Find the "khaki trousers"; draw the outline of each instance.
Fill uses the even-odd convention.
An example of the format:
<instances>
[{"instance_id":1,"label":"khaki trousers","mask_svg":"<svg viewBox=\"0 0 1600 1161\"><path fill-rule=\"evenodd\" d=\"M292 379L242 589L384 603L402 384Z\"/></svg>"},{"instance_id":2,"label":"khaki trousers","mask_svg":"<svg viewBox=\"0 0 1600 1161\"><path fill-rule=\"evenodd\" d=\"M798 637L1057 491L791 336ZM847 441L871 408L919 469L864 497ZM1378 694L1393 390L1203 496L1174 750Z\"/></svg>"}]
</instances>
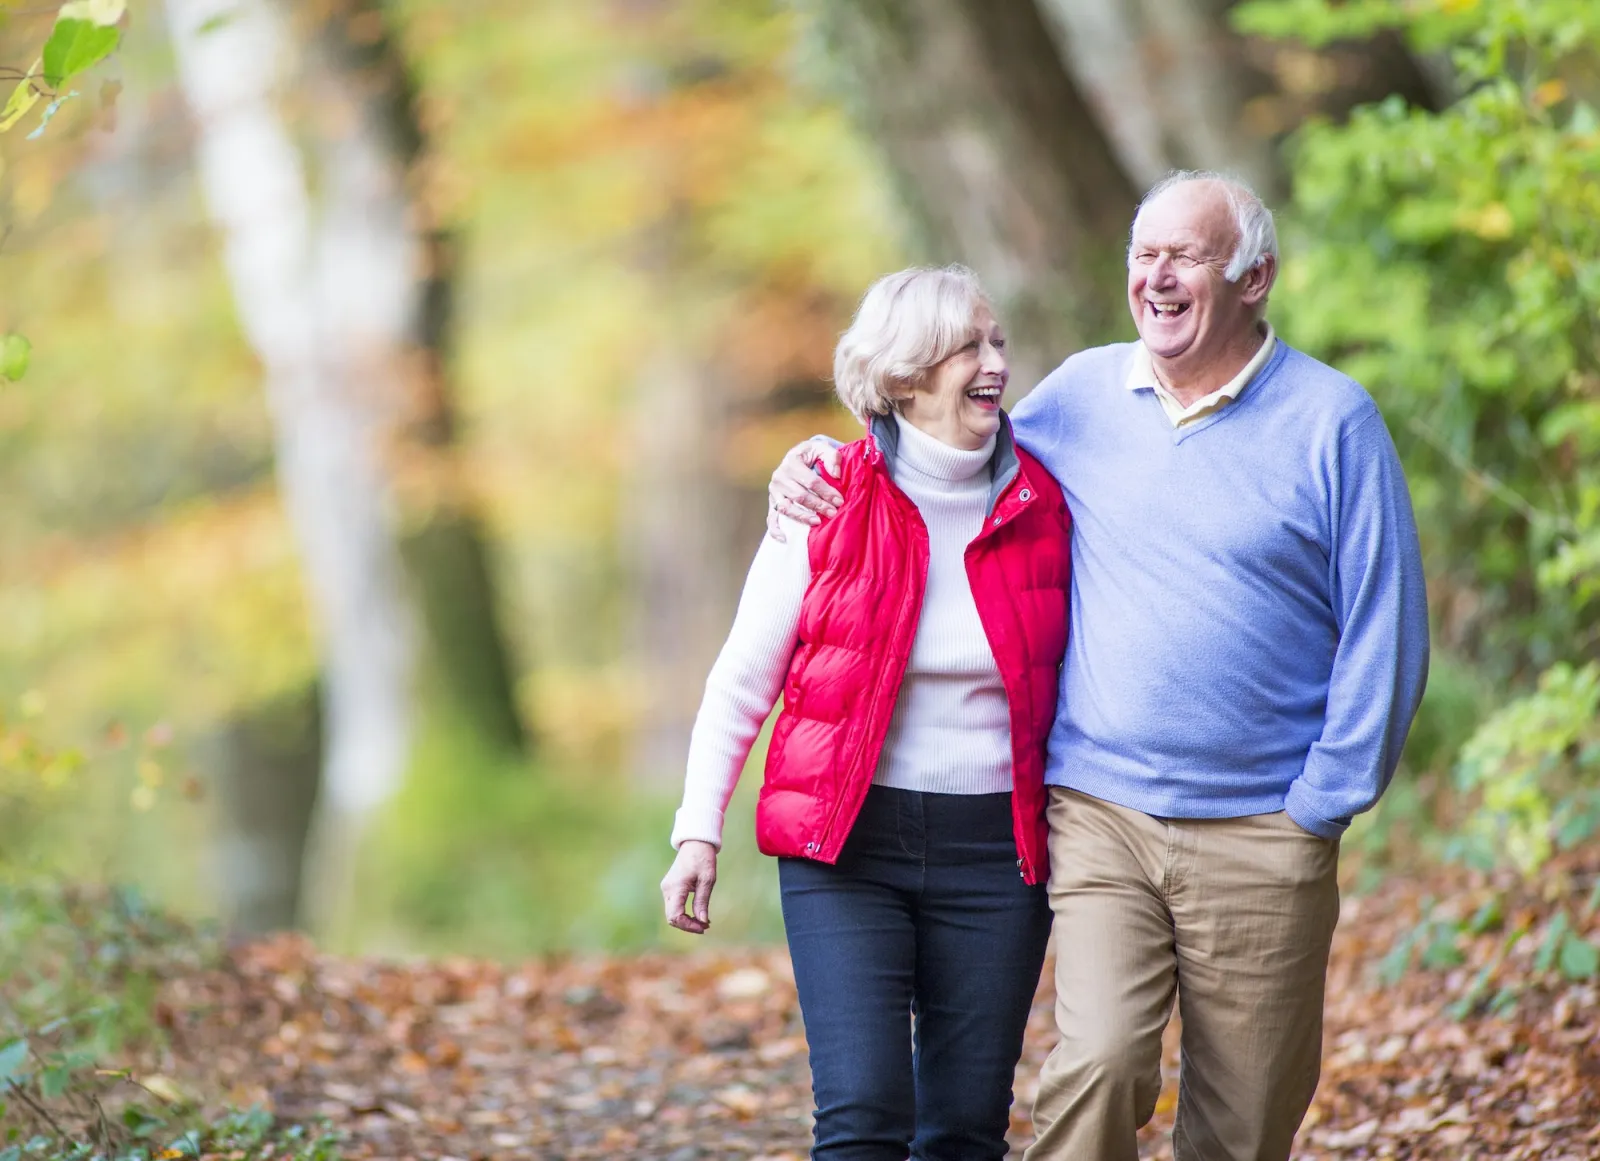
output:
<instances>
[{"instance_id":1,"label":"khaki trousers","mask_svg":"<svg viewBox=\"0 0 1600 1161\"><path fill-rule=\"evenodd\" d=\"M1051 873L1049 889L1055 924L1058 1043L1043 1067L1034 1112L1036 1139L1025 1161L1137 1161L1136 1131L1151 1119L1159 1095L1161 1038L1176 996L1182 1024L1180 1083L1173 1144L1176 1161L1285 1161L1319 1076L1324 990L1330 944L1339 909L1336 873L1338 842L1309 834L1282 813L1216 820L1160 819L1063 788L1051 788L1049 808Z\"/></svg>"}]
</instances>

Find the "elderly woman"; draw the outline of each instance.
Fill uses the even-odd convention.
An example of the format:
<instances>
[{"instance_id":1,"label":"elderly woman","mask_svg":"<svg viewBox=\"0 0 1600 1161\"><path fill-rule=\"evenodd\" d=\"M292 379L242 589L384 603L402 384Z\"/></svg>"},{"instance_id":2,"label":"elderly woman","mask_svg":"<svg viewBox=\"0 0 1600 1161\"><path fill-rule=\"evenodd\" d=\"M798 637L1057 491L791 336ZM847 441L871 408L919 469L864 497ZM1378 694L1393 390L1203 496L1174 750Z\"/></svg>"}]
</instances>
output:
<instances>
[{"instance_id":1,"label":"elderly woman","mask_svg":"<svg viewBox=\"0 0 1600 1161\"><path fill-rule=\"evenodd\" d=\"M1008 378L1002 331L973 273L954 266L892 273L871 286L835 355L835 389L868 434L840 450L839 511L815 527L787 521L785 539L765 538L752 565L729 637L711 672L690 745L685 792L671 839L679 854L662 884L669 923L691 933L706 931L725 809L750 748L781 692L784 704L770 742L756 820L758 847L778 859L783 914L810 1051L816 1109L814 1159L968 1161L1004 1157L1014 1071L1049 932L1042 772L1067 630L1069 517L1057 482L1014 442L1000 402Z\"/></svg>"}]
</instances>

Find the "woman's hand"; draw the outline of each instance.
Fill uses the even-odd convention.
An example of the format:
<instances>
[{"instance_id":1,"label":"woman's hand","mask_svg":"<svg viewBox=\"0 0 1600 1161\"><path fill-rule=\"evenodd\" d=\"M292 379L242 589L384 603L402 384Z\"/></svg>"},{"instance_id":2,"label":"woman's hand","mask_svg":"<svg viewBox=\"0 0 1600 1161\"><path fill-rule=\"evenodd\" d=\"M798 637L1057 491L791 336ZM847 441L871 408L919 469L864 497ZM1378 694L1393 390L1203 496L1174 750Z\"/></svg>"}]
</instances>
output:
<instances>
[{"instance_id":1,"label":"woman's hand","mask_svg":"<svg viewBox=\"0 0 1600 1161\"><path fill-rule=\"evenodd\" d=\"M710 926L709 899L716 880L717 848L708 842L688 839L681 844L675 860L661 884L668 924L691 934L703 934ZM685 909L692 898L692 912Z\"/></svg>"},{"instance_id":2,"label":"woman's hand","mask_svg":"<svg viewBox=\"0 0 1600 1161\"><path fill-rule=\"evenodd\" d=\"M836 478L839 470L839 451L824 442L809 440L797 445L784 455L769 484L768 532L776 541L787 541L781 527L780 514L810 526L820 523L822 517L834 515L844 497L812 468L819 462Z\"/></svg>"}]
</instances>

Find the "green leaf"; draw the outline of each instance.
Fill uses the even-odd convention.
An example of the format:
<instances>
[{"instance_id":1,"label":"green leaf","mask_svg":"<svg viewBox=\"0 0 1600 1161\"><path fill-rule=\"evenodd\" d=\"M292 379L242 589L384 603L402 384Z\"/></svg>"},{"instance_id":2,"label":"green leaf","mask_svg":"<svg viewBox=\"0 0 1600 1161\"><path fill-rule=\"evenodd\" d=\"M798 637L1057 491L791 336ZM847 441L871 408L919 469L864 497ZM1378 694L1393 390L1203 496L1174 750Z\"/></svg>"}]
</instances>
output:
<instances>
[{"instance_id":1,"label":"green leaf","mask_svg":"<svg viewBox=\"0 0 1600 1161\"><path fill-rule=\"evenodd\" d=\"M1600 947L1574 934L1568 934L1562 945L1559 958L1559 966L1562 974L1570 980L1579 981L1586 980L1600 973Z\"/></svg>"},{"instance_id":2,"label":"green leaf","mask_svg":"<svg viewBox=\"0 0 1600 1161\"><path fill-rule=\"evenodd\" d=\"M1453 925L1442 923L1436 926L1428 943L1421 956L1421 965L1426 969L1437 970L1458 966L1464 962L1465 958L1458 945L1458 933Z\"/></svg>"},{"instance_id":3,"label":"green leaf","mask_svg":"<svg viewBox=\"0 0 1600 1161\"><path fill-rule=\"evenodd\" d=\"M1570 929L1570 921L1565 911L1558 911L1547 927L1545 936L1536 954L1533 965L1533 971L1541 974L1550 970L1554 964Z\"/></svg>"},{"instance_id":4,"label":"green leaf","mask_svg":"<svg viewBox=\"0 0 1600 1161\"><path fill-rule=\"evenodd\" d=\"M1518 990L1513 986L1501 986L1490 1000L1487 1006L1488 1015L1499 1017L1508 1016L1515 1008L1518 1001Z\"/></svg>"},{"instance_id":5,"label":"green leaf","mask_svg":"<svg viewBox=\"0 0 1600 1161\"><path fill-rule=\"evenodd\" d=\"M164 1119L150 1113L138 1104L130 1104L124 1108L122 1115L123 1124L138 1137L145 1137L152 1131L165 1123Z\"/></svg>"},{"instance_id":6,"label":"green leaf","mask_svg":"<svg viewBox=\"0 0 1600 1161\"><path fill-rule=\"evenodd\" d=\"M1483 902L1467 922L1466 929L1469 934L1480 935L1490 931L1499 929L1504 923L1504 915L1501 900L1498 895L1494 895Z\"/></svg>"},{"instance_id":7,"label":"green leaf","mask_svg":"<svg viewBox=\"0 0 1600 1161\"><path fill-rule=\"evenodd\" d=\"M70 1084L71 1073L65 1066L53 1065L44 1069L39 1078L41 1096L48 1100L54 1100L66 1092Z\"/></svg>"},{"instance_id":8,"label":"green leaf","mask_svg":"<svg viewBox=\"0 0 1600 1161\"><path fill-rule=\"evenodd\" d=\"M205 35L224 27L236 19L239 14L237 9L229 9L218 13L206 19L196 30L198 35Z\"/></svg>"},{"instance_id":9,"label":"green leaf","mask_svg":"<svg viewBox=\"0 0 1600 1161\"><path fill-rule=\"evenodd\" d=\"M0 1051L0 1082L10 1081L21 1074L29 1057L29 1042L24 1038L12 1042Z\"/></svg>"},{"instance_id":10,"label":"green leaf","mask_svg":"<svg viewBox=\"0 0 1600 1161\"><path fill-rule=\"evenodd\" d=\"M110 54L120 41L120 30L86 20L67 18L58 20L44 48L42 60L46 83L53 88L58 87L68 78L90 67Z\"/></svg>"},{"instance_id":11,"label":"green leaf","mask_svg":"<svg viewBox=\"0 0 1600 1161\"><path fill-rule=\"evenodd\" d=\"M12 381L20 380L27 372L31 358L31 345L25 337L15 334L0 337L0 378Z\"/></svg>"},{"instance_id":12,"label":"green leaf","mask_svg":"<svg viewBox=\"0 0 1600 1161\"><path fill-rule=\"evenodd\" d=\"M40 98L40 94L32 79L24 79L16 86L3 109L0 109L0 133L8 130L27 113ZM29 70L30 74L37 74L42 67L42 61L36 61Z\"/></svg>"},{"instance_id":13,"label":"green leaf","mask_svg":"<svg viewBox=\"0 0 1600 1161\"><path fill-rule=\"evenodd\" d=\"M1387 986L1393 986L1403 978L1410 966L1415 945L1417 941L1417 931L1413 930L1400 938L1385 955L1378 966L1377 973L1380 982Z\"/></svg>"}]
</instances>

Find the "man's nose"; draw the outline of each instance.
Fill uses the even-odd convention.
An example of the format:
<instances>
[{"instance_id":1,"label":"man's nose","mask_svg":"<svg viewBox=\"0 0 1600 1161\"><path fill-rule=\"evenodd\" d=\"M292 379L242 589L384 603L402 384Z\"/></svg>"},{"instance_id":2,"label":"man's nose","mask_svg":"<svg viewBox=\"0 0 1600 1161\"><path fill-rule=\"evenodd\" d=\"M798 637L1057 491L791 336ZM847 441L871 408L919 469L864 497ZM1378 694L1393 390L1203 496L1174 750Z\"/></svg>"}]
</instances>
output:
<instances>
[{"instance_id":1,"label":"man's nose","mask_svg":"<svg viewBox=\"0 0 1600 1161\"><path fill-rule=\"evenodd\" d=\"M1170 287L1176 280L1176 267L1170 256L1165 253L1160 253L1156 258L1150 268L1147 280L1154 288Z\"/></svg>"}]
</instances>

